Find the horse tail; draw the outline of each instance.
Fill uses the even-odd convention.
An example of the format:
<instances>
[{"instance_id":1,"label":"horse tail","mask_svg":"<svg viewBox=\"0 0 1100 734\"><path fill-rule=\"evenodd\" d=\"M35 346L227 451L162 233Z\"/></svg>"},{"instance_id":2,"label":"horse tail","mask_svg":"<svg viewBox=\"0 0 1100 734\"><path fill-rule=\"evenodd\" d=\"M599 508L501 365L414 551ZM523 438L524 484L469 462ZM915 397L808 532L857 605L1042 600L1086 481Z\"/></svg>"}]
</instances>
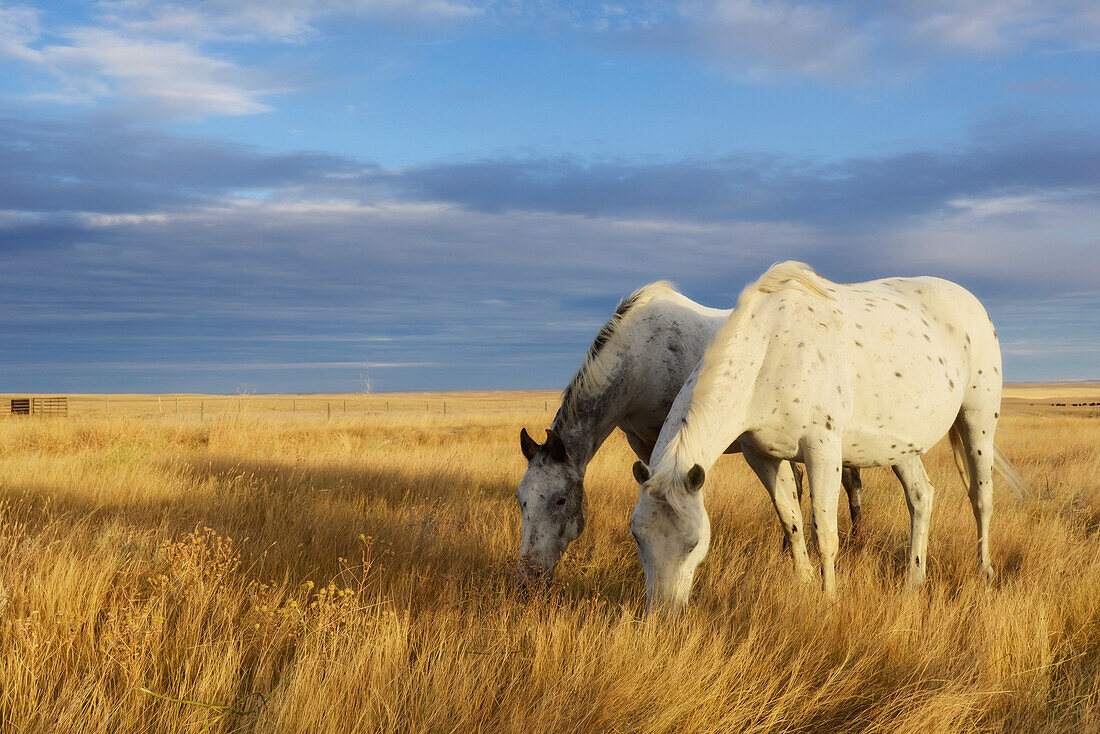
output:
<instances>
[{"instance_id":1,"label":"horse tail","mask_svg":"<svg viewBox=\"0 0 1100 734\"><path fill-rule=\"evenodd\" d=\"M1014 466L1008 460L1000 447L994 444L994 457L993 470L1008 486L1018 499L1023 500L1031 493L1029 485ZM965 487L969 490L971 483L971 475L962 438L956 427L952 426L948 433L956 465Z\"/></svg>"},{"instance_id":2,"label":"horse tail","mask_svg":"<svg viewBox=\"0 0 1100 734\"><path fill-rule=\"evenodd\" d=\"M1017 498L1022 500L1031 494L1030 486L1013 465L1008 461L1000 447L994 444L994 470L1008 485Z\"/></svg>"},{"instance_id":3,"label":"horse tail","mask_svg":"<svg viewBox=\"0 0 1100 734\"><path fill-rule=\"evenodd\" d=\"M971 485L971 479L968 460L965 455L965 448L963 444L961 435L956 427L952 425L948 434L956 466L965 487L968 491Z\"/></svg>"}]
</instances>

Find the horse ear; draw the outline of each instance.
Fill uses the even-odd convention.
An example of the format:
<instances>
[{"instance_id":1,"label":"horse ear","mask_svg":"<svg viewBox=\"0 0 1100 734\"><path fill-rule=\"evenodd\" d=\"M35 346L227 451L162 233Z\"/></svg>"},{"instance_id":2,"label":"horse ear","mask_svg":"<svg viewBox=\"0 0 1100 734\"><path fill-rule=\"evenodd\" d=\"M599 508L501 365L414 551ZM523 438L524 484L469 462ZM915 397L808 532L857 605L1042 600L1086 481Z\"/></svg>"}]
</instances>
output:
<instances>
[{"instance_id":1,"label":"horse ear","mask_svg":"<svg viewBox=\"0 0 1100 734\"><path fill-rule=\"evenodd\" d=\"M632 466L633 475L639 484L644 484L651 477L651 472L648 466L641 460L637 460Z\"/></svg>"},{"instance_id":2,"label":"horse ear","mask_svg":"<svg viewBox=\"0 0 1100 734\"><path fill-rule=\"evenodd\" d=\"M538 443L531 438L524 427L521 429L520 440L521 450L525 458L529 460L533 457L540 447Z\"/></svg>"},{"instance_id":3,"label":"horse ear","mask_svg":"<svg viewBox=\"0 0 1100 734\"><path fill-rule=\"evenodd\" d=\"M695 464L688 472L686 478L687 489L692 492L698 492L702 487L705 480L705 470L699 464Z\"/></svg>"},{"instance_id":4,"label":"horse ear","mask_svg":"<svg viewBox=\"0 0 1100 734\"><path fill-rule=\"evenodd\" d=\"M545 445L548 449L552 459L557 462L563 462L566 458L566 452L563 441L557 433L550 429L546 429L547 440Z\"/></svg>"}]
</instances>

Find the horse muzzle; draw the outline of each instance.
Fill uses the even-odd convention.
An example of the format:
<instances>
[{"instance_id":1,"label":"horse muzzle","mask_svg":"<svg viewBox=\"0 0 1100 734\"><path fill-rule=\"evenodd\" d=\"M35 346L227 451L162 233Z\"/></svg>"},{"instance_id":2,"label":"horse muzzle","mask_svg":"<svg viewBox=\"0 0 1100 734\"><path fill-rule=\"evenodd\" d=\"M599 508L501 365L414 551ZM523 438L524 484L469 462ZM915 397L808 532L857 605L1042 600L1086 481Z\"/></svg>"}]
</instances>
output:
<instances>
[{"instance_id":1,"label":"horse muzzle","mask_svg":"<svg viewBox=\"0 0 1100 734\"><path fill-rule=\"evenodd\" d=\"M525 555L520 557L517 570L517 582L521 588L526 588L530 586L543 585L547 584L552 580L553 574L553 568L546 568L534 561L529 556Z\"/></svg>"}]
</instances>

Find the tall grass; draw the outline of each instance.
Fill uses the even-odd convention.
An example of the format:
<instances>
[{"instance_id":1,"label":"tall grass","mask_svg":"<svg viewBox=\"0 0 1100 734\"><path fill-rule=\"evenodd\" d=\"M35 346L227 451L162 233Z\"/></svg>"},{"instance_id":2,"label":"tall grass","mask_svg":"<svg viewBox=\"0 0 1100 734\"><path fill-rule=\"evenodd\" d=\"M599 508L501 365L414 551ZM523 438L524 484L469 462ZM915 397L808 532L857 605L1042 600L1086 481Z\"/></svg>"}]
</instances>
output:
<instances>
[{"instance_id":1,"label":"tall grass","mask_svg":"<svg viewBox=\"0 0 1100 734\"><path fill-rule=\"evenodd\" d=\"M0 731L40 732L771 731L1100 731L1100 421L1087 417L1015 414L1002 419L1002 444L1036 492L1022 502L999 490L991 542L998 578L988 586L977 577L973 516L948 451L940 445L926 461L936 490L927 587L913 594L903 589L909 523L900 488L887 469L865 471L866 545L844 551L838 563L839 599L794 586L770 503L740 457L725 457L707 482L714 543L696 581L692 611L677 625L665 628L642 620L643 580L627 527L635 493L626 443L613 437L588 471L589 523L547 593L525 594L512 584L520 523L512 494L524 467L515 439L521 426L542 427L546 413L507 415L379 415L293 421L252 418L178 422L123 417L0 421Z\"/></svg>"}]
</instances>

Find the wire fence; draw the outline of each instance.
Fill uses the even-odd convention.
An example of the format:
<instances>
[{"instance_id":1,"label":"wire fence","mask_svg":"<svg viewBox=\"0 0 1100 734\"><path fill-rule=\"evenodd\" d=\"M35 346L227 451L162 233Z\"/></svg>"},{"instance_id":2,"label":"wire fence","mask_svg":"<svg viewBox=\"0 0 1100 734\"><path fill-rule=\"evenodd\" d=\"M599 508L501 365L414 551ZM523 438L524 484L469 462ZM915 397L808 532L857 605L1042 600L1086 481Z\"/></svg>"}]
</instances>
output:
<instances>
[{"instance_id":1,"label":"wire fence","mask_svg":"<svg viewBox=\"0 0 1100 734\"><path fill-rule=\"evenodd\" d=\"M83 395L42 397L19 395L0 395L0 417L25 417L46 416L91 417L119 416L196 418L201 420L227 416L254 416L336 418L390 413L398 414L525 413L539 412L554 413L561 399L559 391L525 391L520 392L448 393L424 393L278 396L264 395L117 395L105 396ZM29 406L39 406L40 410L30 410ZM44 405L50 406L50 410L41 410Z\"/></svg>"}]
</instances>

